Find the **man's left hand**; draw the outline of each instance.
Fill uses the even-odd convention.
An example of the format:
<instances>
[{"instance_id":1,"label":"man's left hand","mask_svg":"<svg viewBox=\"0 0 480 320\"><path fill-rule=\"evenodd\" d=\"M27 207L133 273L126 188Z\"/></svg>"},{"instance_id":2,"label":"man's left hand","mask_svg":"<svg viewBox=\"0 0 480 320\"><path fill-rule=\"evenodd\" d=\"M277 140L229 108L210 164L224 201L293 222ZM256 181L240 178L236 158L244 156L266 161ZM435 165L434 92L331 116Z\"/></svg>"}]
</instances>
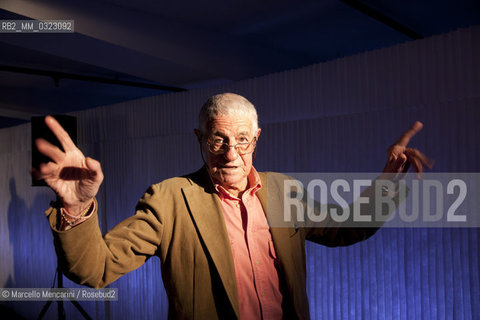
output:
<instances>
[{"instance_id":1,"label":"man's left hand","mask_svg":"<svg viewBox=\"0 0 480 320\"><path fill-rule=\"evenodd\" d=\"M413 136L422 129L423 125L420 121L416 121L411 128L406 131L387 151L387 162L383 171L385 173L392 173L397 174L402 173L406 173L412 164L415 171L419 176L423 171L423 164L428 168L432 168L434 162L418 150L411 148L407 148L408 143Z\"/></svg>"}]
</instances>

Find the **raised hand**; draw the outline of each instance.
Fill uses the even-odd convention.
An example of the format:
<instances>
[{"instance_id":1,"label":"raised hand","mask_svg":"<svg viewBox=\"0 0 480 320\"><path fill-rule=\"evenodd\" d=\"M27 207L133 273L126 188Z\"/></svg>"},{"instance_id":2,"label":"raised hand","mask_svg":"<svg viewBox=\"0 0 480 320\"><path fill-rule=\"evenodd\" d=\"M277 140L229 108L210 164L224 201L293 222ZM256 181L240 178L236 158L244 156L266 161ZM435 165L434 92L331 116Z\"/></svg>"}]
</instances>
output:
<instances>
[{"instance_id":1,"label":"raised hand","mask_svg":"<svg viewBox=\"0 0 480 320\"><path fill-rule=\"evenodd\" d=\"M55 192L62 202L65 209L72 215L79 215L88 208L96 194L103 180L103 173L99 162L91 158L86 158L80 150L75 145L68 134L56 120L52 116L48 116L44 119L46 124L54 134L62 145L64 152L62 150L43 139L37 139L35 142L39 151L53 160L53 162L45 163L40 166L39 170L34 170L33 173L36 178L43 179Z\"/></svg>"},{"instance_id":2,"label":"raised hand","mask_svg":"<svg viewBox=\"0 0 480 320\"><path fill-rule=\"evenodd\" d=\"M416 121L411 128L406 131L387 151L387 161L383 173L392 173L396 174L401 173L406 173L411 165L413 165L415 171L419 176L423 171L423 164L430 169L433 165L433 161L416 149L406 147L413 136L422 129L423 125L420 121Z\"/></svg>"}]
</instances>

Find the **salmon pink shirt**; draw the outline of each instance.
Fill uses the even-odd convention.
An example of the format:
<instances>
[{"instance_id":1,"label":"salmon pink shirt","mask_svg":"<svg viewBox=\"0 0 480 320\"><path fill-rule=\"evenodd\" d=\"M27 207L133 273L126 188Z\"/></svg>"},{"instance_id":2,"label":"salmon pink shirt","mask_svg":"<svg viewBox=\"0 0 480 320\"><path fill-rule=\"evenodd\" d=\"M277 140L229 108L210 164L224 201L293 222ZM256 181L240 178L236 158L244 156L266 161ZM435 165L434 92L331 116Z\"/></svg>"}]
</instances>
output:
<instances>
[{"instance_id":1,"label":"salmon pink shirt","mask_svg":"<svg viewBox=\"0 0 480 320\"><path fill-rule=\"evenodd\" d=\"M260 177L253 167L248 177L248 189L238 198L232 195L219 184L214 185L218 193L230 242L234 262L238 294L240 319L282 319L282 295L280 289L279 278L276 266L276 255L268 223L264 211L256 193L261 187Z\"/></svg>"}]
</instances>

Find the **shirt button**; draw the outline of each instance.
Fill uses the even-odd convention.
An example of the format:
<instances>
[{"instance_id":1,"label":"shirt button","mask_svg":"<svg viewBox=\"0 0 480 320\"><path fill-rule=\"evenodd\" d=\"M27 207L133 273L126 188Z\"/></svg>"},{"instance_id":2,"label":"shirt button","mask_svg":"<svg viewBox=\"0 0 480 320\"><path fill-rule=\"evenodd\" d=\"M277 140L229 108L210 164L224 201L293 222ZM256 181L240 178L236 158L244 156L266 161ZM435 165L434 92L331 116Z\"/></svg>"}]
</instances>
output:
<instances>
[{"instance_id":1,"label":"shirt button","mask_svg":"<svg viewBox=\"0 0 480 320\"><path fill-rule=\"evenodd\" d=\"M261 263L257 260L255 261L256 265L259 265Z\"/></svg>"},{"instance_id":2,"label":"shirt button","mask_svg":"<svg viewBox=\"0 0 480 320\"><path fill-rule=\"evenodd\" d=\"M237 208L240 208L240 203L237 202L236 205Z\"/></svg>"},{"instance_id":3,"label":"shirt button","mask_svg":"<svg viewBox=\"0 0 480 320\"><path fill-rule=\"evenodd\" d=\"M265 296L265 292L263 290L261 293L262 298L263 297Z\"/></svg>"}]
</instances>

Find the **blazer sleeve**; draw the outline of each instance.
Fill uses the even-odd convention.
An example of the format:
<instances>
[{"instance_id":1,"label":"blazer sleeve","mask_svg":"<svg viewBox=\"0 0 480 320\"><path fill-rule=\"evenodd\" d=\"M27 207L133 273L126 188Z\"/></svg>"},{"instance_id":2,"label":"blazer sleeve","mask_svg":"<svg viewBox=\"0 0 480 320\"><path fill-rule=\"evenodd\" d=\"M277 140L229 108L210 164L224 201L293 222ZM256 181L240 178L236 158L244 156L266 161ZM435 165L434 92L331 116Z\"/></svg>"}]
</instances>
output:
<instances>
[{"instance_id":1,"label":"blazer sleeve","mask_svg":"<svg viewBox=\"0 0 480 320\"><path fill-rule=\"evenodd\" d=\"M139 201L136 207L136 213L120 223L103 236L99 228L97 211L91 217L81 224L67 231L61 231L56 228L59 217L59 207L55 204L45 212L47 216L53 233L55 247L60 264L66 276L74 282L96 288L103 288L123 275L138 268L151 256L155 254L161 241L163 224L158 214L160 210L160 202L157 196L160 191L158 186L151 186Z\"/></svg>"},{"instance_id":2,"label":"blazer sleeve","mask_svg":"<svg viewBox=\"0 0 480 320\"><path fill-rule=\"evenodd\" d=\"M349 207L350 214L347 220L340 222L335 221L330 214L332 209L338 212L344 211L342 207L336 204L328 204L315 202L314 206L314 216L321 217L323 211L324 217L317 222L310 218L307 210L308 194L301 184L292 184L297 186L294 192L284 187L293 185L285 182L293 182L297 179L279 173L267 172L264 179L267 183L268 189L263 197L265 198L267 216L272 227L289 228L295 233L299 233L304 239L328 246L346 246L367 239L373 235L384 223L383 221L376 221L375 192L375 180L372 181L372 185L363 191L360 197L368 199L368 203L360 205L360 215L371 217L371 222L355 222L353 219L353 202ZM381 212L381 216L388 216L393 213L403 199L397 191L391 198L395 206L382 207ZM296 199L303 204L298 207L294 206L293 209L285 210L291 203L285 203L286 198ZM405 196L408 194L408 189L405 185L401 185L406 189ZM299 187L301 194L298 196Z\"/></svg>"},{"instance_id":3,"label":"blazer sleeve","mask_svg":"<svg viewBox=\"0 0 480 320\"><path fill-rule=\"evenodd\" d=\"M304 235L306 239L317 243L332 247L339 246L348 246L367 239L374 235L384 224L384 220L376 220L377 212L375 196L379 195L375 193L375 180L373 180L372 185L364 190L360 196L361 198L368 199L368 203L360 204L360 214L364 217L370 218L370 222L356 222L353 218L354 203L349 205L349 210L350 214L348 220L341 222L334 221L329 213L331 209L342 211L342 207L333 204L321 205L316 206L316 208L323 208L320 210L327 210L327 218L320 223L313 223L306 218L305 228L303 228ZM399 193L395 192L391 199L394 203L394 207L386 206L382 206L380 215L383 217L388 217L397 209L399 205L405 198L401 198ZM401 185L406 191L408 195L408 189L405 185Z\"/></svg>"}]
</instances>

